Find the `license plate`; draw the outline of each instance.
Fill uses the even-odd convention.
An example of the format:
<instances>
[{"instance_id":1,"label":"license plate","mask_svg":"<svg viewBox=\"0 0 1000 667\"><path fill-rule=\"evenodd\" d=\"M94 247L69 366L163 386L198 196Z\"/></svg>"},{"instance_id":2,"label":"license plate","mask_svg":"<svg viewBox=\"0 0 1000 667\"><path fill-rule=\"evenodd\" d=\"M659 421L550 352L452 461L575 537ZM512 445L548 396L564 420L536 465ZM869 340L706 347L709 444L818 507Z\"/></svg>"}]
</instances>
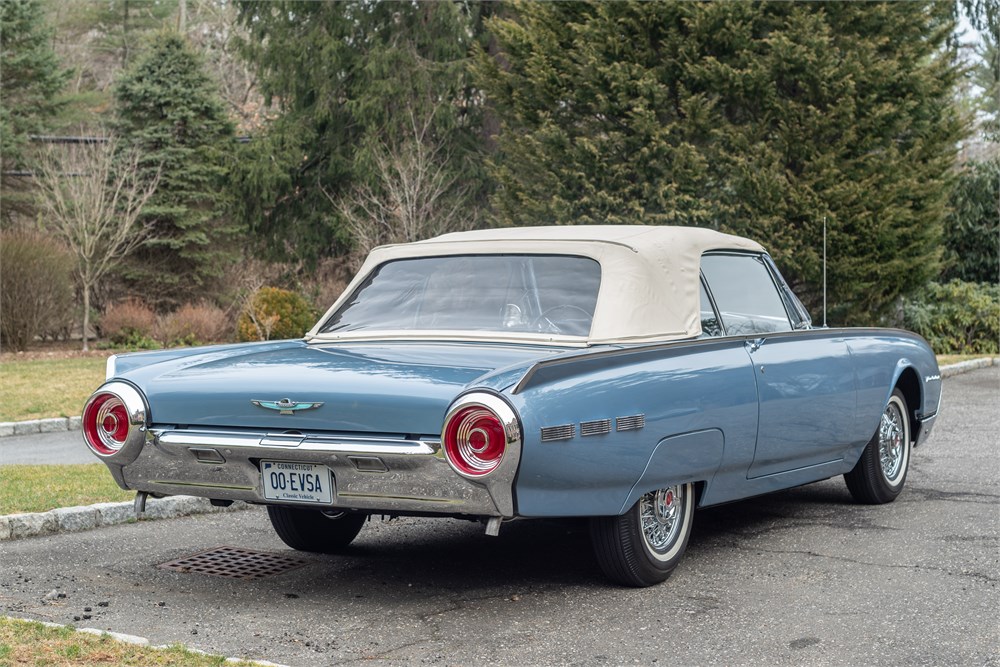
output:
<instances>
[{"instance_id":1,"label":"license plate","mask_svg":"<svg viewBox=\"0 0 1000 667\"><path fill-rule=\"evenodd\" d=\"M326 466L312 464L261 460L261 472L265 499L287 502L296 502L320 504L331 504L333 487L331 472Z\"/></svg>"}]
</instances>

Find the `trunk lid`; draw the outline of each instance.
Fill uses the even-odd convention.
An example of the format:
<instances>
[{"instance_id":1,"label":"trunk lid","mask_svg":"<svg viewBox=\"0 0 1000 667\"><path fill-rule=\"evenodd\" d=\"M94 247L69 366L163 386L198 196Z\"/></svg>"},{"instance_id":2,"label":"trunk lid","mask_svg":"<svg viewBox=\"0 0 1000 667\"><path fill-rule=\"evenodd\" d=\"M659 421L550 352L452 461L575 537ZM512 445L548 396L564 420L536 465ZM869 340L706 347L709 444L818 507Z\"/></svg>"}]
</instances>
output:
<instances>
[{"instance_id":1,"label":"trunk lid","mask_svg":"<svg viewBox=\"0 0 1000 667\"><path fill-rule=\"evenodd\" d=\"M309 345L297 340L276 344L213 348L147 365L135 366L120 375L138 385L148 400L152 424L264 429L271 431L327 431L379 435L399 434L438 435L448 406L467 386L499 369L512 369L567 350L563 348L482 344L424 343L360 343ZM283 398L298 403L322 403L318 408L280 411ZM502 372L502 378L517 378L518 372Z\"/></svg>"}]
</instances>

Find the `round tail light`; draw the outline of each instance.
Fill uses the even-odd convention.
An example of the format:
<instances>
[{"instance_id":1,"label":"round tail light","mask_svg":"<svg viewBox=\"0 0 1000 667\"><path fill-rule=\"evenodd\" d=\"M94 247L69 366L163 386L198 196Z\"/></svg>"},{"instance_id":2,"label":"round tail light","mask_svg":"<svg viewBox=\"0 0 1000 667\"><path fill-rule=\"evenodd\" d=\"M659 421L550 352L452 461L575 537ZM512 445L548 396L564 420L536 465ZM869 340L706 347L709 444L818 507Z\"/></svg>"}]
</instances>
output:
<instances>
[{"instance_id":1,"label":"round tail light","mask_svg":"<svg viewBox=\"0 0 1000 667\"><path fill-rule=\"evenodd\" d=\"M489 394L470 394L461 398L451 407L446 418L442 434L443 447L447 460L454 470L463 476L475 478L490 474L499 467L509 446L520 441L520 430L514 413L501 399Z\"/></svg>"},{"instance_id":2,"label":"round tail light","mask_svg":"<svg viewBox=\"0 0 1000 667\"><path fill-rule=\"evenodd\" d=\"M104 457L117 455L128 443L144 439L145 413L145 406L137 391L132 387L123 383L111 383L97 391L86 403L82 418L82 426L86 443L98 455Z\"/></svg>"}]
</instances>

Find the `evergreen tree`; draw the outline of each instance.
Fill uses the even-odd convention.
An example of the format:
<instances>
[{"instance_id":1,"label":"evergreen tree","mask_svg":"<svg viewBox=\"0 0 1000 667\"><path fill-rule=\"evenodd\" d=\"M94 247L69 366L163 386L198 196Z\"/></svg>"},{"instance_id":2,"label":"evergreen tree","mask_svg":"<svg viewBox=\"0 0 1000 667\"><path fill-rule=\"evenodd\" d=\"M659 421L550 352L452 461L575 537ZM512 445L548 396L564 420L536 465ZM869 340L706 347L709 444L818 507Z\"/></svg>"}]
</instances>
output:
<instances>
[{"instance_id":1,"label":"evergreen tree","mask_svg":"<svg viewBox=\"0 0 1000 667\"><path fill-rule=\"evenodd\" d=\"M25 147L30 134L43 134L48 123L60 107L57 96L68 78L70 71L62 69L50 45L51 31L43 22L43 12L38 0L3 0L0 4L0 105L0 172L14 171L26 167ZM25 184L6 175L3 179L3 217L8 223L14 213L27 211L31 206L22 194Z\"/></svg>"},{"instance_id":2,"label":"evergreen tree","mask_svg":"<svg viewBox=\"0 0 1000 667\"><path fill-rule=\"evenodd\" d=\"M968 163L960 173L951 197L951 210L945 225L945 269L942 274L942 280L958 279L964 281L997 284L1000 280L1000 157L989 161Z\"/></svg>"},{"instance_id":3,"label":"evergreen tree","mask_svg":"<svg viewBox=\"0 0 1000 667\"><path fill-rule=\"evenodd\" d=\"M234 144L233 130L213 83L203 71L200 59L177 34L163 33L156 37L146 51L118 81L115 92L117 104L117 130L126 143L142 151L141 169L148 174L160 173L158 189L145 208L140 223L151 227L150 240L134 254L124 276L130 288L142 294L143 298L165 308L191 298L191 289L211 290L213 279L219 277L226 263L235 259L232 235L236 229L223 214L225 185Z\"/></svg>"},{"instance_id":4,"label":"evergreen tree","mask_svg":"<svg viewBox=\"0 0 1000 667\"><path fill-rule=\"evenodd\" d=\"M820 298L822 220L829 224L831 323L869 324L898 297L936 276L954 147L962 129L949 97L957 74L945 43L954 25L949 5L927 1L906 3L517 3L515 17L490 21L501 48L499 58L480 52L475 71L502 121L493 173L499 183L492 204L504 224L644 223L701 225L749 236L768 247L798 293L815 312Z\"/></svg>"},{"instance_id":5,"label":"evergreen tree","mask_svg":"<svg viewBox=\"0 0 1000 667\"><path fill-rule=\"evenodd\" d=\"M278 117L243 148L234 182L238 216L246 220L266 255L310 257L347 250L351 242L347 224L333 203L360 187L379 189L379 157L420 140L445 159L450 173L462 173L466 183L478 184L468 189L478 193L483 179L474 156L479 146L476 102L466 69L476 19L468 5L450 2L393 3L365 1L322 3L240 1L240 22L250 33L242 50L259 72L262 91Z\"/></svg>"}]
</instances>

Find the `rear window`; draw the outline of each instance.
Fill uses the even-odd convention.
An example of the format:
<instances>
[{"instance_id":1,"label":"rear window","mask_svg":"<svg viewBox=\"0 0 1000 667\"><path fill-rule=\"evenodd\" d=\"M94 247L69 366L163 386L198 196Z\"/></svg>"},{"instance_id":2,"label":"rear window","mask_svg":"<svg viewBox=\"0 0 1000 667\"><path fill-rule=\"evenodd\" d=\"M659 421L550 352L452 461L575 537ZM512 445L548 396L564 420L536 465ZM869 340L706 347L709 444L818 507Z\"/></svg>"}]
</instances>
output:
<instances>
[{"instance_id":1,"label":"rear window","mask_svg":"<svg viewBox=\"0 0 1000 667\"><path fill-rule=\"evenodd\" d=\"M600 264L591 258L556 255L464 255L396 260L383 264L370 274L346 302L319 329L323 333L375 330L440 330L539 333L584 336L589 334L600 285Z\"/></svg>"}]
</instances>

